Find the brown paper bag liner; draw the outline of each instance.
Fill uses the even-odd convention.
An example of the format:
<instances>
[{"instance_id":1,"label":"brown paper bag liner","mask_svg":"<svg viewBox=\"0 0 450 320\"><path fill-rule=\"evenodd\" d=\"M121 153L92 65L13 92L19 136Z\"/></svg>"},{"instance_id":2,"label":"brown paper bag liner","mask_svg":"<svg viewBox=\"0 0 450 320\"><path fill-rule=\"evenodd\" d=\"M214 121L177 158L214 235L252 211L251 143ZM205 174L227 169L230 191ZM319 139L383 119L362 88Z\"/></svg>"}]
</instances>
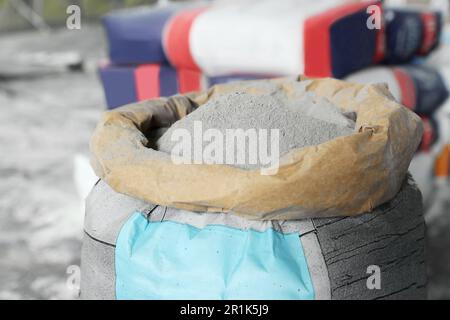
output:
<instances>
[{"instance_id":1,"label":"brown paper bag liner","mask_svg":"<svg viewBox=\"0 0 450 320\"><path fill-rule=\"evenodd\" d=\"M187 164L175 165L168 155L151 148L151 141L145 137L154 129L170 126L215 95L243 88L232 84L218 85L204 92L147 101L122 107L105 113L98 125L91 140L92 164L96 174L118 192L160 205L201 212L228 212L252 219L266 220L270 219L285 220L315 217L350 216L372 211L375 207L392 199L398 192L406 175L410 162L420 142L423 128L419 117L396 102L385 85L359 85L333 79L322 79L310 80L300 77L296 79L273 79L288 95L294 90L293 81L309 81L305 89L328 99L344 111L352 111L357 113L356 129L353 134L335 139L319 145L293 150L281 158L278 173L274 175L261 175L260 170L245 170L225 165ZM263 90L249 82L245 87L245 91L257 94Z\"/></svg>"}]
</instances>

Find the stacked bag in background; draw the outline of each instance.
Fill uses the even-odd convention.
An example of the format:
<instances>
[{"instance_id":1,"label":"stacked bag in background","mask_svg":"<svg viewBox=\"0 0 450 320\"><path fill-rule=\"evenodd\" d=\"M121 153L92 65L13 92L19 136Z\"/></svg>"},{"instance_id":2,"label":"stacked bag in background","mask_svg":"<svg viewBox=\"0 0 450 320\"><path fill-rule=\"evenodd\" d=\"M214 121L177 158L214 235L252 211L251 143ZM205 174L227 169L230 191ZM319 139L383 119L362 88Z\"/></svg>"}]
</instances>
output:
<instances>
[{"instance_id":1,"label":"stacked bag in background","mask_svg":"<svg viewBox=\"0 0 450 320\"><path fill-rule=\"evenodd\" d=\"M243 1L219 1L211 3L196 2L115 12L104 17L103 22L109 44L109 63L100 69L109 108L146 99L204 89L212 85L241 79L245 80L304 74L311 77L329 77L342 78L365 67L382 62L395 63L408 61L416 55L426 55L437 46L442 23L440 14L436 12L421 13L399 9L383 9L381 1L321 0L312 2L308 0L257 1L247 0ZM158 78L154 72L140 72L141 69L157 69L161 70ZM373 18L378 14L385 16L378 25ZM146 93L142 95L142 87Z\"/></svg>"},{"instance_id":2,"label":"stacked bag in background","mask_svg":"<svg viewBox=\"0 0 450 320\"><path fill-rule=\"evenodd\" d=\"M438 46L443 23L442 13L435 11L424 11L401 8L386 8L384 14L386 26L386 54L385 61L390 64L397 64L411 61L416 56L426 56Z\"/></svg>"},{"instance_id":3,"label":"stacked bag in background","mask_svg":"<svg viewBox=\"0 0 450 320\"><path fill-rule=\"evenodd\" d=\"M371 29L367 27L368 14L367 9L373 4L381 12L381 1L368 1L362 2L335 0L285 0L281 1L263 0L249 0L245 1L229 1L217 2L207 8L193 10L180 13L173 17L166 27L163 41L166 54L172 65L178 68L187 68L201 71L208 76L219 76L236 73L286 75L304 74L316 77L340 77L383 59L383 30Z\"/></svg>"},{"instance_id":4,"label":"stacked bag in background","mask_svg":"<svg viewBox=\"0 0 450 320\"><path fill-rule=\"evenodd\" d=\"M125 104L162 96L167 96L199 89L200 73L187 70L177 70L168 63L163 47L162 41L164 28L170 18L178 12L190 7L184 4L174 4L161 7L132 9L114 12L103 17L103 23L109 45L109 62L100 67L100 75L104 86L108 108L114 108Z\"/></svg>"},{"instance_id":5,"label":"stacked bag in background","mask_svg":"<svg viewBox=\"0 0 450 320\"><path fill-rule=\"evenodd\" d=\"M104 17L103 21L110 48L110 63L100 68L109 108L141 100L141 94L137 92L139 87L151 85L152 95L144 98L151 98L172 93L204 89L212 85L231 81L305 74L309 76L341 78L347 74L383 60L384 56L384 29L369 29L366 24L372 12L382 12L381 1L320 0L313 2L306 0L259 1L248 0L244 1L220 1L209 3L172 4L167 6L112 13ZM178 77L164 85L159 79L136 77L138 68L149 65L159 65L161 70L173 69L172 74L179 74L189 70L192 76L184 81ZM120 97L121 85L127 93Z\"/></svg>"},{"instance_id":6,"label":"stacked bag in background","mask_svg":"<svg viewBox=\"0 0 450 320\"><path fill-rule=\"evenodd\" d=\"M135 66L118 66L108 64L100 68L100 75L105 91L108 108L115 108L127 104L163 96L170 96L179 93L185 93L198 90L202 87L201 83L203 80L200 73L186 69L175 69L166 64L160 64L154 63Z\"/></svg>"},{"instance_id":7,"label":"stacked bag in background","mask_svg":"<svg viewBox=\"0 0 450 320\"><path fill-rule=\"evenodd\" d=\"M427 153L422 152L417 154L412 163L416 168L410 168L413 174L416 170L418 175L425 166L425 162L431 163L431 170L432 180L430 184L431 194L429 201L430 206L432 198L447 197L446 190L449 182L450 170L450 99L447 99L434 113L433 117L438 124L439 134L438 143ZM433 53L428 57L415 62L437 69L442 76L446 83L446 87L450 90L450 26L447 24L443 29L441 36L441 45ZM433 208L430 208L427 220L435 219L436 215L434 213Z\"/></svg>"}]
</instances>

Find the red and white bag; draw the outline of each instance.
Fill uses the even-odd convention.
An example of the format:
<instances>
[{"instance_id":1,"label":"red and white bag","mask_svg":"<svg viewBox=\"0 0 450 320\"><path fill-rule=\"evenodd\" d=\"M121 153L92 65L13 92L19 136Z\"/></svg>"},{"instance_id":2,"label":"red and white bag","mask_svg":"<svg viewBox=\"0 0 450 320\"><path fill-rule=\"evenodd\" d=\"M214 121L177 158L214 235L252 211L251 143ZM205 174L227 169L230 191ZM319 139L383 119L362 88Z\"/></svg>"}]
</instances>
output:
<instances>
[{"instance_id":1,"label":"red and white bag","mask_svg":"<svg viewBox=\"0 0 450 320\"><path fill-rule=\"evenodd\" d=\"M238 73L292 75L301 73L310 76L327 76L342 77L352 72L382 60L384 56L384 30L380 20L379 28L368 27L370 18L381 19L382 9L380 1L304 0L248 0L244 1L220 1L209 7L185 11L173 16L166 25L163 40L165 52L171 64L178 68L198 69L210 76Z\"/></svg>"}]
</instances>

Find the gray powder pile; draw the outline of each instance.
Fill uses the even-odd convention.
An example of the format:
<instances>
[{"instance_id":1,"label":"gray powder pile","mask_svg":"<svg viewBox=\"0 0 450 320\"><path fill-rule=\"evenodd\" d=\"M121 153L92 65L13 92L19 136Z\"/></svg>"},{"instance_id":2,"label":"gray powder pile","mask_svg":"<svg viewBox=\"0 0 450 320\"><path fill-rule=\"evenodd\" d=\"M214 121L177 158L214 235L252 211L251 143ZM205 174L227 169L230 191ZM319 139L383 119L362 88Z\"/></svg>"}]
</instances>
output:
<instances>
[{"instance_id":1,"label":"gray powder pile","mask_svg":"<svg viewBox=\"0 0 450 320\"><path fill-rule=\"evenodd\" d=\"M174 147L179 141L172 141L172 135L178 129L186 129L193 134L195 122L201 121L203 133L209 129L217 129L226 137L226 129L266 129L269 133L268 144L270 149L270 129L279 129L279 157L294 149L317 145L339 137L352 134L355 124L353 115L345 115L335 106L326 99L318 98L312 93L304 91L293 99L287 99L286 95L275 88L266 94L254 94L242 92L235 92L218 96L212 99L184 118L176 122L157 142L157 147L160 151L171 153ZM255 169L264 166L258 159L257 163L249 163L250 149L247 144L246 150L236 150L236 152L245 152L246 163L242 164L231 164L237 167L247 169ZM210 141L203 141L204 148ZM194 154L193 148L190 154Z\"/></svg>"}]
</instances>

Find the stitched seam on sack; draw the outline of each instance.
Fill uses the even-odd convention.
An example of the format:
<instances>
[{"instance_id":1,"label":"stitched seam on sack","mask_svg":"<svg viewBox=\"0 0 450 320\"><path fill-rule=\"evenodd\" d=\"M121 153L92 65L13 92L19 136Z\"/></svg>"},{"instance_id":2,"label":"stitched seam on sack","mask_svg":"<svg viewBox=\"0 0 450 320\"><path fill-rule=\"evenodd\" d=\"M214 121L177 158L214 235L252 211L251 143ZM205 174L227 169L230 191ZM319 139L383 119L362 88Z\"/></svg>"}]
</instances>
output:
<instances>
[{"instance_id":1,"label":"stitched seam on sack","mask_svg":"<svg viewBox=\"0 0 450 320\"><path fill-rule=\"evenodd\" d=\"M115 249L116 245L106 242L96 238L91 235L85 230L84 229L84 233L92 240L108 246L113 247L114 247Z\"/></svg>"}]
</instances>

